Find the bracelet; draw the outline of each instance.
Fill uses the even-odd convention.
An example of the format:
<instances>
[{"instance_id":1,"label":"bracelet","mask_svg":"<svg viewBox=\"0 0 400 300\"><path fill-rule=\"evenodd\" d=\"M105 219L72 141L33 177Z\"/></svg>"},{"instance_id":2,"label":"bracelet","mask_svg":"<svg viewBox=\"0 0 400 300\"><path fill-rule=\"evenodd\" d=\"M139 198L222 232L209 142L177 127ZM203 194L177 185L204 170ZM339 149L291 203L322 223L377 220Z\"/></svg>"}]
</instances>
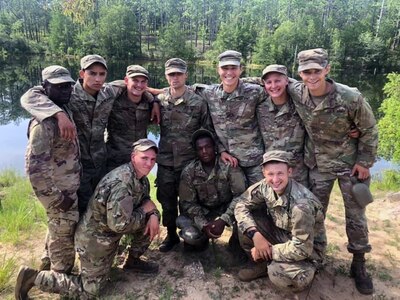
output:
<instances>
[{"instance_id":1,"label":"bracelet","mask_svg":"<svg viewBox=\"0 0 400 300\"><path fill-rule=\"evenodd\" d=\"M155 209L147 213L146 214L146 222L148 221L151 215L156 215L159 221L160 221L161 217L160 212L156 209Z\"/></svg>"},{"instance_id":2,"label":"bracelet","mask_svg":"<svg viewBox=\"0 0 400 300\"><path fill-rule=\"evenodd\" d=\"M255 229L251 229L253 230L246 231L245 235L250 239L252 240L256 232L259 232Z\"/></svg>"}]
</instances>

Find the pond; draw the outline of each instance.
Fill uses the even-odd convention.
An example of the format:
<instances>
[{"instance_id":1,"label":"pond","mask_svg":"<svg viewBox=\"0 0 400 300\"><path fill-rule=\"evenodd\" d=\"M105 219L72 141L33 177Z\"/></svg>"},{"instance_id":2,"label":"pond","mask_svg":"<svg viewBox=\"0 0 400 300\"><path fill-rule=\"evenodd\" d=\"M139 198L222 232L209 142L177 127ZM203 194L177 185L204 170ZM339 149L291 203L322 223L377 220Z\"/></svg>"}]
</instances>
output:
<instances>
[{"instance_id":1,"label":"pond","mask_svg":"<svg viewBox=\"0 0 400 300\"><path fill-rule=\"evenodd\" d=\"M23 59L14 59L0 62L0 171L6 169L13 169L22 174L24 173L24 155L27 142L27 128L29 121L29 116L20 106L20 96L32 86L40 84L41 69L53 64L63 65L69 69L74 79L78 78L79 66L79 61L74 59L66 60L61 60L54 58L28 57ZM349 74L342 70L332 70L332 78L336 80L358 88L368 99L376 115L383 97L382 90L385 80L385 75L359 74ZM147 68L150 73L149 85L153 87L165 87L167 83L164 76L164 61L120 61L114 62L108 61L109 70L107 79L110 81L124 78L126 66L132 64L139 64ZM209 65L189 64L189 76L187 84L200 83L212 83L219 82L215 66ZM398 167L386 161L380 159L371 170L376 174L385 169ZM246 68L242 76L259 76L262 70L258 68ZM151 134L150 139L158 140L157 135Z\"/></svg>"}]
</instances>

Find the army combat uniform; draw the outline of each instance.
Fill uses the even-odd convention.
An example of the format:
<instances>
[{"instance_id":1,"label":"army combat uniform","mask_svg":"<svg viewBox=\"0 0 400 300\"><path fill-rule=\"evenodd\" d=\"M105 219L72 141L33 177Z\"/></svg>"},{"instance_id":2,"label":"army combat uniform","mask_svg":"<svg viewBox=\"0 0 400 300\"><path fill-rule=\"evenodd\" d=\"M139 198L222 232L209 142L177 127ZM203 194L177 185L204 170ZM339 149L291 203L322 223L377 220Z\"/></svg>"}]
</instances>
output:
<instances>
[{"instance_id":1,"label":"army combat uniform","mask_svg":"<svg viewBox=\"0 0 400 300\"><path fill-rule=\"evenodd\" d=\"M44 291L54 292L82 299L95 298L99 296L99 291L104 284L110 270L116 254L119 242L123 234L130 233L134 235L134 246L138 257L143 254L150 244L149 236L143 234L147 220L146 215L141 207L144 202L149 199L149 183L146 177L137 180L135 171L131 163L127 163L113 170L102 179L96 189L89 203L87 210L77 226L75 238L75 246L81 262L81 276L75 276L63 274L50 271L40 271L36 277L34 284Z\"/></svg>"},{"instance_id":2,"label":"army combat uniform","mask_svg":"<svg viewBox=\"0 0 400 300\"><path fill-rule=\"evenodd\" d=\"M240 168L234 168L229 165L222 162L218 155L214 167L209 174L204 170L200 160L196 159L186 166L182 173L179 191L179 201L181 214L186 216L193 220L198 229L202 230L204 225L218 217L231 226L235 223L234 212L237 197L245 191L246 187L246 179Z\"/></svg>"},{"instance_id":3,"label":"army combat uniform","mask_svg":"<svg viewBox=\"0 0 400 300\"><path fill-rule=\"evenodd\" d=\"M153 97L150 93L144 93L140 102L136 104L129 100L125 84L121 80L124 90L120 96L115 101L108 120L107 133L107 139L106 143L107 149L107 170L109 171L125 163L129 162L132 150L132 144L138 140L147 137L147 129L150 123ZM117 81L109 83L112 85L116 85Z\"/></svg>"},{"instance_id":4,"label":"army combat uniform","mask_svg":"<svg viewBox=\"0 0 400 300\"><path fill-rule=\"evenodd\" d=\"M310 169L310 189L316 195L323 205L325 215L329 204L329 197L335 181L337 178L344 199L346 220L346 231L348 238L348 251L352 253L363 253L371 251L371 247L368 241L368 231L365 207L361 207L355 200L351 191L352 186L350 175L354 165L358 164L366 168L371 168L376 158L378 135L375 118L369 105L358 90L335 82L330 79L326 80L332 85L329 93L321 99L317 107L305 84L292 81L289 85L289 89L299 114L303 121L309 137L306 143L305 163ZM354 125L361 133L358 139L351 138L348 134Z\"/></svg>"},{"instance_id":5,"label":"army combat uniform","mask_svg":"<svg viewBox=\"0 0 400 300\"><path fill-rule=\"evenodd\" d=\"M253 241L242 233L254 226L272 245L272 260L268 266L268 276L273 284L283 289L290 289L297 291L304 289L310 284L315 274L317 267L323 262L326 245L326 236L324 222L323 208L316 197L302 185L289 178L288 184L283 194L279 197L264 180L253 185L241 196L235 209L235 217L238 223L240 240L243 248L249 253L253 246Z\"/></svg>"},{"instance_id":6,"label":"army combat uniform","mask_svg":"<svg viewBox=\"0 0 400 300\"><path fill-rule=\"evenodd\" d=\"M218 138L218 152L220 153L225 151L238 159L239 164L246 176L248 183L252 184L262 179L260 164L265 150L258 122L261 117L260 106L265 99L265 95L263 89L257 85L245 83L239 80L239 86L230 94L224 92L222 84L207 85L205 89L197 87L196 92L200 95L207 101L215 132Z\"/></svg>"},{"instance_id":7,"label":"army combat uniform","mask_svg":"<svg viewBox=\"0 0 400 300\"><path fill-rule=\"evenodd\" d=\"M121 88L105 84L98 94L96 98L92 96L83 89L81 80L78 80L74 86L70 101L68 107L72 112L77 131L80 146L81 158L81 162L83 170L80 186L78 192L78 204L80 215L84 212L88 202L98 182L106 172L106 147L104 139L104 133L115 98L121 93ZM54 115L62 110L56 105L44 96L40 97L40 92L34 89L21 97L21 105L40 122Z\"/></svg>"},{"instance_id":8,"label":"army combat uniform","mask_svg":"<svg viewBox=\"0 0 400 300\"><path fill-rule=\"evenodd\" d=\"M206 102L187 87L185 93L177 99L172 98L168 88L164 93L159 95L161 119L160 126L160 133L159 152L157 158L158 167L157 176L157 198L162 205L163 210L162 215L163 225L171 228L175 228L175 221L178 215L178 194L180 178L182 170L188 163L196 157L196 153L191 144L191 138L193 133L200 128L204 128L213 131L212 124L208 111Z\"/></svg>"},{"instance_id":9,"label":"army combat uniform","mask_svg":"<svg viewBox=\"0 0 400 300\"><path fill-rule=\"evenodd\" d=\"M74 236L75 228L79 218L78 207L78 202L76 193L79 186L81 167L79 158L79 145L78 140L68 141L60 137L57 122L54 118L48 118L42 121L33 118L30 123L28 132L29 142L25 157L26 161L26 170L34 191L39 200L46 210L48 221L48 229L47 244L52 270L59 272L66 273L70 272L73 267L75 258L74 241ZM68 197L73 203L71 207L66 211L61 210L59 206L65 197ZM38 86L32 89L43 97L47 97L42 87ZM64 112L71 118L71 112L65 107ZM30 94L33 92L31 88L26 94Z\"/></svg>"}]
</instances>

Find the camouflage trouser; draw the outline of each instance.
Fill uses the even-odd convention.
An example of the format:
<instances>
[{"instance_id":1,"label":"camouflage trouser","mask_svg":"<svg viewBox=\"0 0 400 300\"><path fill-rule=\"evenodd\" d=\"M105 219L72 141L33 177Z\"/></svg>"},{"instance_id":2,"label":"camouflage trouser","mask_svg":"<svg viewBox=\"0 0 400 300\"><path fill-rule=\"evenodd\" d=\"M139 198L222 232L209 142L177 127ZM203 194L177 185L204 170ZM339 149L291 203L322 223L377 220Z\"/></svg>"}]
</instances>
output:
<instances>
[{"instance_id":1,"label":"camouflage trouser","mask_svg":"<svg viewBox=\"0 0 400 300\"><path fill-rule=\"evenodd\" d=\"M259 165L255 165L257 166L245 167L241 167L241 168L243 171L247 180L249 186L253 184L258 182L264 178L264 177L262 173L262 167Z\"/></svg>"},{"instance_id":2,"label":"camouflage trouser","mask_svg":"<svg viewBox=\"0 0 400 300\"><path fill-rule=\"evenodd\" d=\"M312 282L317 268L316 267L313 262L306 260L291 262L271 261L268 267L268 275L272 283L279 288L285 290L290 290L293 292L304 290ZM276 227L271 217L266 214L266 210L258 210L256 211L252 211L252 215L256 223L258 231L273 245L283 243L291 239L291 233ZM251 259L251 250L254 246L253 241L239 231L239 240L242 247Z\"/></svg>"},{"instance_id":3,"label":"camouflage trouser","mask_svg":"<svg viewBox=\"0 0 400 300\"><path fill-rule=\"evenodd\" d=\"M48 225L48 230L46 238L47 248L51 264L51 269L57 272L68 273L73 269L75 259L74 238L75 229L79 218L78 209L78 200L75 192L72 192L67 195L75 200L68 212L61 212L57 209L47 209ZM64 192L64 194L68 192Z\"/></svg>"},{"instance_id":4,"label":"camouflage trouser","mask_svg":"<svg viewBox=\"0 0 400 300\"><path fill-rule=\"evenodd\" d=\"M319 200L323 206L325 216L329 203L329 199L335 180L338 179L339 186L343 197L345 210L346 231L348 239L348 244L347 248L350 253L365 253L371 251L371 246L368 239L368 232L367 219L365 213L365 208L360 207L352 195L351 189L352 187L352 183L350 179L351 170L337 174L319 172L317 168L310 170L310 189Z\"/></svg>"},{"instance_id":5,"label":"camouflage trouser","mask_svg":"<svg viewBox=\"0 0 400 300\"><path fill-rule=\"evenodd\" d=\"M142 255L143 255L150 245L151 242L148 235L143 235L143 232L139 232L124 235L121 240L120 244L123 242L124 245L127 245L126 249L128 250L129 254L129 256L134 258L138 258Z\"/></svg>"},{"instance_id":6,"label":"camouflage trouser","mask_svg":"<svg viewBox=\"0 0 400 300\"><path fill-rule=\"evenodd\" d=\"M80 258L80 262L81 272L80 276L69 275L51 271L40 271L35 281L35 285L43 291L56 293L73 298L88 299L98 298L101 290L107 279L118 249L119 239L111 239L107 236L101 237L92 232L88 232L78 226L75 237L75 242L76 250ZM138 257L143 254L150 244L149 235L143 236L144 226L131 235L132 239L130 252L134 257Z\"/></svg>"},{"instance_id":7,"label":"camouflage trouser","mask_svg":"<svg viewBox=\"0 0 400 300\"><path fill-rule=\"evenodd\" d=\"M104 175L106 175L106 165L96 168L90 164L88 165L82 162L82 174L79 188L77 192L78 198L78 205L80 216L82 216L86 210L89 201L97 185Z\"/></svg>"},{"instance_id":8,"label":"camouflage trouser","mask_svg":"<svg viewBox=\"0 0 400 300\"><path fill-rule=\"evenodd\" d=\"M291 178L292 178L299 183L308 188L309 188L309 170L308 168L304 163L302 159L301 161L296 163L296 164L293 168L293 170Z\"/></svg>"},{"instance_id":9,"label":"camouflage trouser","mask_svg":"<svg viewBox=\"0 0 400 300\"><path fill-rule=\"evenodd\" d=\"M176 170L172 167L158 165L156 184L157 186L157 200L161 203L162 209L162 222L163 226L168 227L175 227L175 221L178 215L178 203L179 187L181 172L181 170Z\"/></svg>"}]
</instances>

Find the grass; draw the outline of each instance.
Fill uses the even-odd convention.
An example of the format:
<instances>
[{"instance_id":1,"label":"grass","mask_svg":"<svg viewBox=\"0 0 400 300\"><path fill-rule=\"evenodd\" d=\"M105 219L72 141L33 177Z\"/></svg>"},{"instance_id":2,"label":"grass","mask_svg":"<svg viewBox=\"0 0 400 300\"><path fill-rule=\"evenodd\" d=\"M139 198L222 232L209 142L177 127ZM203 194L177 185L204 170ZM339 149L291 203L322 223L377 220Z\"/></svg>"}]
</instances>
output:
<instances>
[{"instance_id":1,"label":"grass","mask_svg":"<svg viewBox=\"0 0 400 300\"><path fill-rule=\"evenodd\" d=\"M400 171L394 170L385 170L381 176L372 178L371 187L371 191L394 191L396 192L400 190Z\"/></svg>"},{"instance_id":2,"label":"grass","mask_svg":"<svg viewBox=\"0 0 400 300\"><path fill-rule=\"evenodd\" d=\"M12 257L13 258L6 258L6 257L5 253L0 261L0 294L8 289L13 288L9 284L11 278L15 272L16 270L16 259Z\"/></svg>"}]
</instances>

